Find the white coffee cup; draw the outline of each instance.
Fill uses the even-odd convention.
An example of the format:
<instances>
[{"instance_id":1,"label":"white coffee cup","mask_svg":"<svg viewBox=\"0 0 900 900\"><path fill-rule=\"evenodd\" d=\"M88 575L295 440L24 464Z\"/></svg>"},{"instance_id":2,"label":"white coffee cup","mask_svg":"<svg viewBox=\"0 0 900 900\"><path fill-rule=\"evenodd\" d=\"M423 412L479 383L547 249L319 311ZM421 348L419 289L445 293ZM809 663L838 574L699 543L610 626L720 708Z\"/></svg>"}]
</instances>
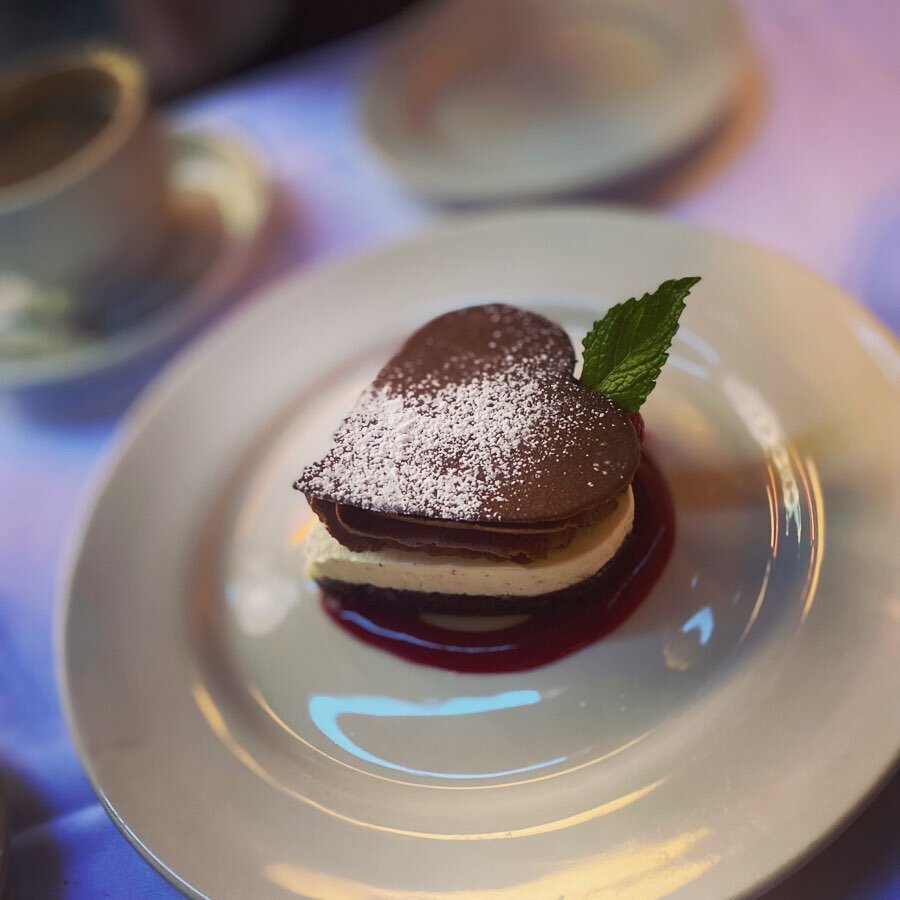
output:
<instances>
[{"instance_id":1,"label":"white coffee cup","mask_svg":"<svg viewBox=\"0 0 900 900\"><path fill-rule=\"evenodd\" d=\"M0 76L0 275L31 281L38 291L65 291L76 312L90 317L115 304L126 304L135 286L148 278L162 251L169 220L169 194L165 144L148 102L142 66L130 55L115 48L93 46L49 55Z\"/></svg>"}]
</instances>

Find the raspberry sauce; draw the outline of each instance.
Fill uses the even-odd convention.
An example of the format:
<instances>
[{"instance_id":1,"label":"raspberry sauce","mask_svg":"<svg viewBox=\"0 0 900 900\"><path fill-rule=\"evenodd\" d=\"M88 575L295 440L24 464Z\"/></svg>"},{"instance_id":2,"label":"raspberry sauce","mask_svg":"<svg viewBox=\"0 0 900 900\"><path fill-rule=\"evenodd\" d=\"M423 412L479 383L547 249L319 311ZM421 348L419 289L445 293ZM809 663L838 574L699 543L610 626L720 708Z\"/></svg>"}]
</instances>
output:
<instances>
[{"instance_id":1,"label":"raspberry sauce","mask_svg":"<svg viewBox=\"0 0 900 900\"><path fill-rule=\"evenodd\" d=\"M367 604L353 604L322 595L323 610L335 623L357 639L414 663L460 672L493 673L522 671L549 664L605 637L623 623L645 599L667 563L674 541L674 512L670 494L658 467L644 454L632 484L635 506L633 530L613 560L608 564L594 602L585 602L532 614L516 624L491 631L464 631L428 622L419 615L379 609Z\"/></svg>"}]
</instances>

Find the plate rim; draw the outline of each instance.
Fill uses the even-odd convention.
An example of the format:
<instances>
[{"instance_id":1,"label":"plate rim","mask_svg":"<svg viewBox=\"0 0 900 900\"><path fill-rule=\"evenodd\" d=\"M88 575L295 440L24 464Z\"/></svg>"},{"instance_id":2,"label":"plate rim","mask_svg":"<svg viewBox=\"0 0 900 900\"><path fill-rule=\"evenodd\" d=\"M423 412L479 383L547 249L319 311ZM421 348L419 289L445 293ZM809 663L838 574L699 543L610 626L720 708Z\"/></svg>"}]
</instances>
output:
<instances>
[{"instance_id":1,"label":"plate rim","mask_svg":"<svg viewBox=\"0 0 900 900\"><path fill-rule=\"evenodd\" d=\"M449 215L411 235L397 237L369 248L338 254L310 267L300 266L287 270L252 291L234 314L179 352L121 419L111 441L91 471L80 512L71 530L61 557L55 589L54 644L54 669L65 722L83 768L103 808L141 857L178 889L193 897L208 898L151 852L118 813L102 787L78 726L68 674L67 628L73 600L71 590L78 563L85 547L89 526L120 463L173 392L193 369L199 368L251 318L262 315L267 298L281 294L287 286L301 281L306 286L350 265L361 264L400 249L437 242L464 231L548 223L554 219L606 220L609 224L626 221L690 232L698 237L713 237L774 259L827 288L845 314L864 319L900 358L900 340L857 298L816 271L775 250L720 231L637 210L609 206L592 208L562 203L500 211L488 214L468 212ZM804 866L848 828L900 770L900 748L899 744L861 794L821 831L807 841L801 850L752 884L743 886L735 896L749 898L769 891Z\"/></svg>"}]
</instances>

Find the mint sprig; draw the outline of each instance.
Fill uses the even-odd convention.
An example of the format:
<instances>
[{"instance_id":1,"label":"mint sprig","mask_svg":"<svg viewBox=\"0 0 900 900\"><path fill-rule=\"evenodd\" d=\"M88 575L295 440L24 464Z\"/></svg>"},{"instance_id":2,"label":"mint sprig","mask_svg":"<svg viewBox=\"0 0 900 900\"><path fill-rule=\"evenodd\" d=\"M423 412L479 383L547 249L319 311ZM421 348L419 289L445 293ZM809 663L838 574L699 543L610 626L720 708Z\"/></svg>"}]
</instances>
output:
<instances>
[{"instance_id":1,"label":"mint sprig","mask_svg":"<svg viewBox=\"0 0 900 900\"><path fill-rule=\"evenodd\" d=\"M637 412L655 385L678 327L680 315L685 307L684 299L700 277L685 277L664 282L652 293L648 293L639 299L633 298L611 308L602 319L596 322L583 340L584 362L580 380L591 388L607 396L630 413Z\"/></svg>"}]
</instances>

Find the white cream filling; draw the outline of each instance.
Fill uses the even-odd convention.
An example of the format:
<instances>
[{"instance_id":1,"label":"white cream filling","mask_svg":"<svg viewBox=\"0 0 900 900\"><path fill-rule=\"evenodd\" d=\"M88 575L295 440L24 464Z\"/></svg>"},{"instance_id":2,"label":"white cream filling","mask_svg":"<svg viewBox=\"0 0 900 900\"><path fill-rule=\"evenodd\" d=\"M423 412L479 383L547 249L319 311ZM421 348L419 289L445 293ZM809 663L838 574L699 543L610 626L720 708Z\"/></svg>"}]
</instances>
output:
<instances>
[{"instance_id":1,"label":"white cream filling","mask_svg":"<svg viewBox=\"0 0 900 900\"><path fill-rule=\"evenodd\" d=\"M306 542L307 574L314 579L327 578L343 582L402 590L470 595L506 595L529 596L547 593L565 588L584 580L599 571L615 554L632 528L634 513L633 495L630 486L619 498L615 510L595 525L581 530L569 545L553 552L545 559L526 564L455 556L432 556L421 552L390 549L356 552L347 549L331 536L321 523L316 523Z\"/></svg>"}]
</instances>

